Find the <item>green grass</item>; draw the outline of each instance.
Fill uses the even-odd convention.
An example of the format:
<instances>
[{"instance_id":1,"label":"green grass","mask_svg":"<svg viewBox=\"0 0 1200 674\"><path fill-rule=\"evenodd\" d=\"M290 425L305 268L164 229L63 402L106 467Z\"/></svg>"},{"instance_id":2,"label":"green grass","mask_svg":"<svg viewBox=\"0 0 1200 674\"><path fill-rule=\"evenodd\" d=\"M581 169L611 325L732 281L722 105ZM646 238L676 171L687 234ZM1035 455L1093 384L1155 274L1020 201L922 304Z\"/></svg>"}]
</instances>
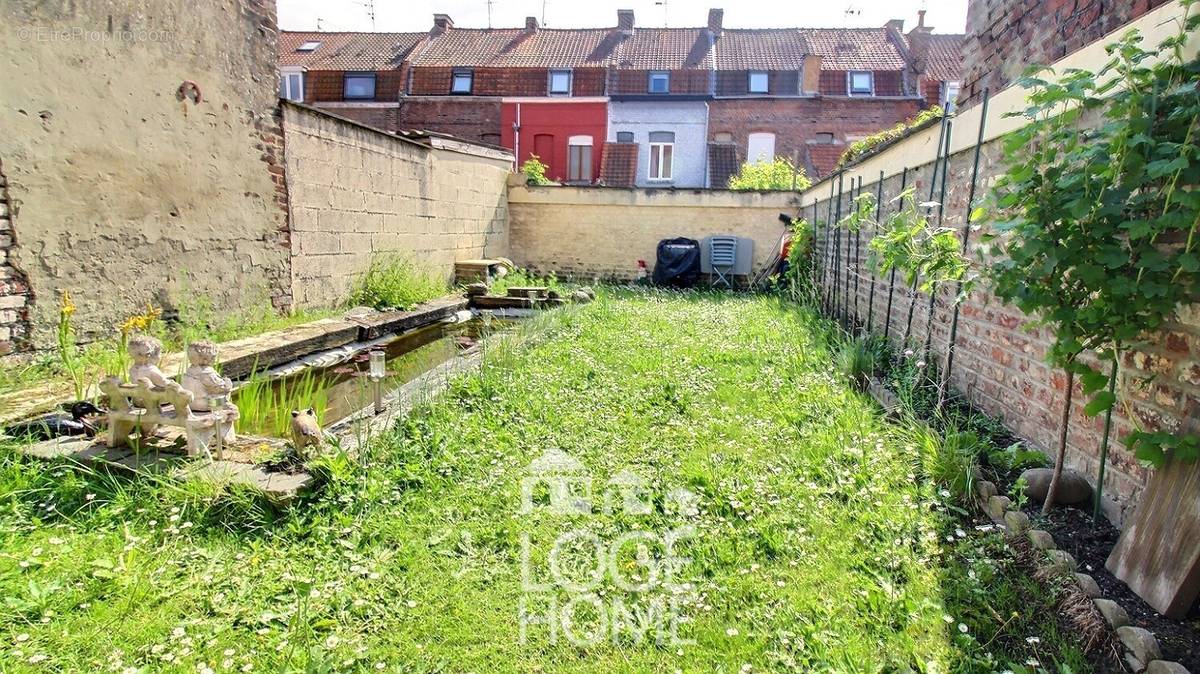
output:
<instances>
[{"instance_id":1,"label":"green grass","mask_svg":"<svg viewBox=\"0 0 1200 674\"><path fill-rule=\"evenodd\" d=\"M243 494L225 495L143 479L131 481L46 467L0 452L0 612L0 671L196 671L205 665L215 670L410 672L599 672L882 671L961 672L1021 670L1032 657L1051 670L1087 671L1076 644L1057 630L1049 591L1020 577L998 535L962 521L954 496L927 478L943 443L922 441L924 427L886 423L871 402L845 385L824 323L772 298L650 292L601 297L594 304L550 312L487 353L482 373L458 378L446 394L414 412L373 448L365 468L335 455L326 466L331 481L319 496L280 514ZM680 542L679 593L658 585L645 593L626 591L605 575L596 597L644 607L668 594L679 599L691 645L655 644L653 629L591 644L552 643L544 626L532 626L525 644L519 638L523 538L529 537L535 582L544 579L550 540L582 527L608 546L624 533L640 531L656 536L685 524L697 534ZM580 460L598 490L623 469L644 476L656 497L651 514L520 515L520 483L527 464L552 447ZM699 496L695 511L669 508L663 494L682 487ZM631 545L619 550L618 567L624 575L646 574ZM562 568L586 567L587 556L568 546ZM653 561L663 550L651 542L645 551Z\"/></svg>"},{"instance_id":2,"label":"green grass","mask_svg":"<svg viewBox=\"0 0 1200 674\"><path fill-rule=\"evenodd\" d=\"M494 281L490 287L490 294L504 296L510 287L545 287L564 295L568 294L574 287L558 279L554 273L543 276L539 276L527 270L519 268L509 272L503 277Z\"/></svg>"},{"instance_id":3,"label":"green grass","mask_svg":"<svg viewBox=\"0 0 1200 674\"><path fill-rule=\"evenodd\" d=\"M423 302L443 296L450 292L450 287L444 278L436 275L409 258L399 254L384 254L373 257L368 268L355 282L351 290L349 304L369 306L380 310L399 309L403 310L410 309Z\"/></svg>"}]
</instances>

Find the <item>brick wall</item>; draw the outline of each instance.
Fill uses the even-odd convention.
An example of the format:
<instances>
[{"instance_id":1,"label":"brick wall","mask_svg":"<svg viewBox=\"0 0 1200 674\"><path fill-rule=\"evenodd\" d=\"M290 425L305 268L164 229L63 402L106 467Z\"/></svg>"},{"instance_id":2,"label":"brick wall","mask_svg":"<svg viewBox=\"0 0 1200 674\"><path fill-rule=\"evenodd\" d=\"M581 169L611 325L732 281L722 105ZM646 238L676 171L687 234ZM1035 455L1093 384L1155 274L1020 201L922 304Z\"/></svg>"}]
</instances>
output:
<instances>
[{"instance_id":1,"label":"brick wall","mask_svg":"<svg viewBox=\"0 0 1200 674\"><path fill-rule=\"evenodd\" d=\"M78 308L75 319L81 340L112 336L117 322L152 303L169 311L181 301L210 300L217 313L266 305L287 306L290 281L288 224L278 114L278 43L273 0L235 0L219 3L160 0L151 12L134 0L113 0L103 3L45 3L34 0L13 0L4 4L5 30L0 30L0 116L0 144L8 205L17 216L7 219L6 241L20 244L4 251L4 292L32 293L34 299L18 317L18 333L28 326L28 339L19 345L37 350L53 346L60 293L69 290ZM78 30L111 36L114 26L147 39L104 41L31 39L29 30L64 35ZM187 80L202 92L198 100L184 99L177 93ZM0 309L12 334L11 309Z\"/></svg>"},{"instance_id":2,"label":"brick wall","mask_svg":"<svg viewBox=\"0 0 1200 674\"><path fill-rule=\"evenodd\" d=\"M453 135L463 139L499 145L501 130L501 101L497 99L484 99L468 97L407 97L401 103L399 113L399 128L427 130Z\"/></svg>"},{"instance_id":3,"label":"brick wall","mask_svg":"<svg viewBox=\"0 0 1200 674\"><path fill-rule=\"evenodd\" d=\"M866 98L801 98L772 100L757 99L715 100L709 103L709 139L720 133L730 133L739 151L739 161L745 161L749 133L768 132L776 134L775 154L791 158L798 155L810 174L823 175L831 171L844 147L847 137L870 134L913 116L919 109L919 100L890 100ZM835 144L831 146L812 146L817 133L834 133Z\"/></svg>"},{"instance_id":4,"label":"brick wall","mask_svg":"<svg viewBox=\"0 0 1200 674\"><path fill-rule=\"evenodd\" d=\"M511 249L515 264L535 271L589 279L631 280L636 276L638 259L645 260L652 269L659 240L682 236L699 240L710 235L729 234L754 239L754 269L759 270L773 258L784 230L777 214L795 210L796 195L787 192L757 193L703 190L662 190L568 187L533 187L511 186L508 193Z\"/></svg>"},{"instance_id":5,"label":"brick wall","mask_svg":"<svg viewBox=\"0 0 1200 674\"><path fill-rule=\"evenodd\" d=\"M749 94L749 77L750 71L717 71L716 76L716 96L740 96ZM768 95L796 95L800 93L800 73L796 70L768 71Z\"/></svg>"},{"instance_id":6,"label":"brick wall","mask_svg":"<svg viewBox=\"0 0 1200 674\"><path fill-rule=\"evenodd\" d=\"M507 153L479 148L461 150L433 149L300 106L284 105L286 160L292 216L292 249L293 291L298 306L324 306L345 300L354 278L366 269L374 253L400 252L450 278L455 260L508 254L506 183L512 158Z\"/></svg>"},{"instance_id":7,"label":"brick wall","mask_svg":"<svg viewBox=\"0 0 1200 674\"><path fill-rule=\"evenodd\" d=\"M670 72L669 85L669 94L708 94L710 87L709 70L675 70ZM615 70L612 75L609 91L610 95L649 95L649 70Z\"/></svg>"},{"instance_id":8,"label":"brick wall","mask_svg":"<svg viewBox=\"0 0 1200 674\"><path fill-rule=\"evenodd\" d=\"M22 347L29 333L28 310L31 297L28 281L24 273L14 266L9 254L15 247L13 222L15 218L8 195L3 163L0 160L0 356L8 355Z\"/></svg>"},{"instance_id":9,"label":"brick wall","mask_svg":"<svg viewBox=\"0 0 1200 674\"><path fill-rule=\"evenodd\" d=\"M539 97L549 95L549 68L473 68L472 95L485 96ZM410 93L414 96L440 96L449 95L454 67L419 67L413 69L413 79ZM572 71L572 95L577 96L604 96L606 70L601 68L579 68Z\"/></svg>"},{"instance_id":10,"label":"brick wall","mask_svg":"<svg viewBox=\"0 0 1200 674\"><path fill-rule=\"evenodd\" d=\"M308 70L305 74L305 102L332 102L344 100L344 81L345 71ZM376 72L375 101L397 101L403 88L405 73L401 70L385 70Z\"/></svg>"},{"instance_id":11,"label":"brick wall","mask_svg":"<svg viewBox=\"0 0 1200 674\"><path fill-rule=\"evenodd\" d=\"M875 95L880 96L902 96L908 94L904 89L904 80L902 71L894 71L878 70L873 72ZM819 80L819 93L828 96L846 96L848 89L848 71L842 70L821 70Z\"/></svg>"},{"instance_id":12,"label":"brick wall","mask_svg":"<svg viewBox=\"0 0 1200 674\"><path fill-rule=\"evenodd\" d=\"M326 102L314 104L316 107L329 112L381 130L394 133L401 130L400 121L400 103L385 105L372 104L368 105L363 105L352 102Z\"/></svg>"},{"instance_id":13,"label":"brick wall","mask_svg":"<svg viewBox=\"0 0 1200 674\"><path fill-rule=\"evenodd\" d=\"M1017 78L1028 64L1049 64L1076 50L1099 39L1152 9L1173 0L969 0L967 23L967 37L964 43L964 73L961 100L965 107L978 102L984 88L999 91Z\"/></svg>"},{"instance_id":14,"label":"brick wall","mask_svg":"<svg viewBox=\"0 0 1200 674\"><path fill-rule=\"evenodd\" d=\"M981 286L962 304L951 386L981 410L1000 419L1011 430L1034 447L1048 452L1057 447L1058 422L1065 390L1065 375L1047 365L1044 356L1051 337L1045 328L1029 329L1026 317L1017 308L1004 304ZM1185 308L1142 349L1126 354L1122 363L1112 441L1105 481L1105 513L1119 526L1136 505L1148 475L1119 440L1132 430L1134 419L1147 430L1178 429L1183 419L1200 415L1200 304ZM888 279L874 277L864 264L872 231L863 231L856 256L850 249L851 268L863 270L855 296L851 274L851 314L857 296L858 316L864 324L870 311L875 335L882 335L884 322L890 324L890 342L900 349L911 295L901 279L895 283L892 313L887 317ZM1094 480L1098 471L1098 456L1103 424L1102 417L1088 418L1082 411L1087 399L1076 389L1066 464ZM950 156L944 225L961 231L968 208L973 152L971 148ZM940 291L932 321L932 361L944 364L952 310L952 287ZM817 198L817 209L805 206L803 217L822 223L816 249L827 268L830 237L822 225L830 221L829 183L816 184L805 196L806 203ZM980 168L978 200L1002 169L1002 139L985 144ZM917 293L910 346L920 353L928 333L928 295ZM918 201L928 198L932 164L916 165L907 177L909 186L916 186ZM900 192L901 177L895 174L884 181L884 204ZM928 138L899 144L882 153L902 157ZM972 260L987 226L972 233ZM849 183L841 207L843 216L849 209ZM843 233L842 261L845 269L848 237ZM863 189L874 194L877 186L868 180ZM869 307L872 284L875 288L873 311Z\"/></svg>"}]
</instances>

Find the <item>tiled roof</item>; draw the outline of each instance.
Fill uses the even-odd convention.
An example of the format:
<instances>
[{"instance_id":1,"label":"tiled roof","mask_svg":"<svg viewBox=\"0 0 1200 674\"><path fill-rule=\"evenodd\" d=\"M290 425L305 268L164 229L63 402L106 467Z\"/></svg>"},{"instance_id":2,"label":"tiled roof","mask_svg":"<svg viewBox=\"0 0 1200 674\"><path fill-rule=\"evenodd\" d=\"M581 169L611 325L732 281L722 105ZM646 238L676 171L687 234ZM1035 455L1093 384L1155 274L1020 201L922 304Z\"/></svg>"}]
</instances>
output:
<instances>
[{"instance_id":1,"label":"tiled roof","mask_svg":"<svg viewBox=\"0 0 1200 674\"><path fill-rule=\"evenodd\" d=\"M618 48L617 63L619 67L637 70L666 70L711 69L712 65L709 32L703 28L638 28L623 40Z\"/></svg>"},{"instance_id":2,"label":"tiled roof","mask_svg":"<svg viewBox=\"0 0 1200 674\"><path fill-rule=\"evenodd\" d=\"M962 67L962 49L965 35L935 34L930 36L926 73L929 78L940 81L956 81L961 79Z\"/></svg>"},{"instance_id":3,"label":"tiled roof","mask_svg":"<svg viewBox=\"0 0 1200 674\"><path fill-rule=\"evenodd\" d=\"M888 36L886 28L802 28L797 31L804 35L813 53L822 56L822 70L901 70L906 66L904 58L895 44Z\"/></svg>"},{"instance_id":4,"label":"tiled roof","mask_svg":"<svg viewBox=\"0 0 1200 674\"><path fill-rule=\"evenodd\" d=\"M709 174L712 187L717 188L725 188L728 184L730 178L737 173L739 166L737 154L737 146L730 143L709 143Z\"/></svg>"},{"instance_id":5,"label":"tiled roof","mask_svg":"<svg viewBox=\"0 0 1200 674\"><path fill-rule=\"evenodd\" d=\"M463 29L451 28L441 35L431 39L427 45L416 53L412 63L417 66L519 67L605 67L608 63L619 34L607 29L578 29L568 30L546 29Z\"/></svg>"},{"instance_id":6,"label":"tiled roof","mask_svg":"<svg viewBox=\"0 0 1200 674\"><path fill-rule=\"evenodd\" d=\"M280 66L303 66L315 70L385 70L397 68L419 42L427 37L429 33L323 32L308 32L280 31ZM310 41L321 43L315 50L303 52L297 51L298 46Z\"/></svg>"},{"instance_id":7,"label":"tiled roof","mask_svg":"<svg viewBox=\"0 0 1200 674\"><path fill-rule=\"evenodd\" d=\"M813 53L805 36L798 29L726 29L720 35L714 48L717 70L796 70L802 68L805 56Z\"/></svg>"}]
</instances>

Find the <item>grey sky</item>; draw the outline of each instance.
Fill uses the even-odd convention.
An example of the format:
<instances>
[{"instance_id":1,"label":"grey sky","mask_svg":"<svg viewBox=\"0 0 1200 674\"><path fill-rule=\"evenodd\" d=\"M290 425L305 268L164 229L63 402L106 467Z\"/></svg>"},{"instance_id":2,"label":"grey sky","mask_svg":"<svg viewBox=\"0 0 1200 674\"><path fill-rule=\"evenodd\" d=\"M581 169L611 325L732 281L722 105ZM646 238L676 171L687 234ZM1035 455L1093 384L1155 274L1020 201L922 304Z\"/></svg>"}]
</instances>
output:
<instances>
[{"instance_id":1,"label":"grey sky","mask_svg":"<svg viewBox=\"0 0 1200 674\"><path fill-rule=\"evenodd\" d=\"M637 24L648 26L694 26L705 26L708 9L714 6L724 8L726 27L823 27L880 26L892 18L904 19L907 29L916 23L917 10L928 9L927 23L940 33L964 32L967 0L666 0L666 8L660 0L491 0L492 27L522 27L526 16L544 16L544 24L553 28L615 26L617 8L630 8L635 11ZM382 31L425 31L431 27L433 13L448 13L459 27L488 27L488 0L373 0L375 15L374 29ZM277 0L279 21L282 28L290 30L315 30L319 25L322 30L373 30L367 8L372 0Z\"/></svg>"}]
</instances>

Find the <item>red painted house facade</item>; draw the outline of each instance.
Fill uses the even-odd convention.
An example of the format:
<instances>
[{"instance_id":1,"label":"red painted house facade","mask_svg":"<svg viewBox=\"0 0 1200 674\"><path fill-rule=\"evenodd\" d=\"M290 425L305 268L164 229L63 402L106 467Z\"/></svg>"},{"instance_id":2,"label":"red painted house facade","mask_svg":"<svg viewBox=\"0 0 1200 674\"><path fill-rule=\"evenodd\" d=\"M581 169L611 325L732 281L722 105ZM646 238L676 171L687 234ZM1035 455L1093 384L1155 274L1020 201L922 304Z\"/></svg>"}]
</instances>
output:
<instances>
[{"instance_id":1,"label":"red painted house facade","mask_svg":"<svg viewBox=\"0 0 1200 674\"><path fill-rule=\"evenodd\" d=\"M546 99L504 99L501 109L501 145L514 151L519 165L536 155L547 167L547 177L558 182L590 184L600 176L601 154L607 131L608 104L605 98L547 100Z\"/></svg>"}]
</instances>

